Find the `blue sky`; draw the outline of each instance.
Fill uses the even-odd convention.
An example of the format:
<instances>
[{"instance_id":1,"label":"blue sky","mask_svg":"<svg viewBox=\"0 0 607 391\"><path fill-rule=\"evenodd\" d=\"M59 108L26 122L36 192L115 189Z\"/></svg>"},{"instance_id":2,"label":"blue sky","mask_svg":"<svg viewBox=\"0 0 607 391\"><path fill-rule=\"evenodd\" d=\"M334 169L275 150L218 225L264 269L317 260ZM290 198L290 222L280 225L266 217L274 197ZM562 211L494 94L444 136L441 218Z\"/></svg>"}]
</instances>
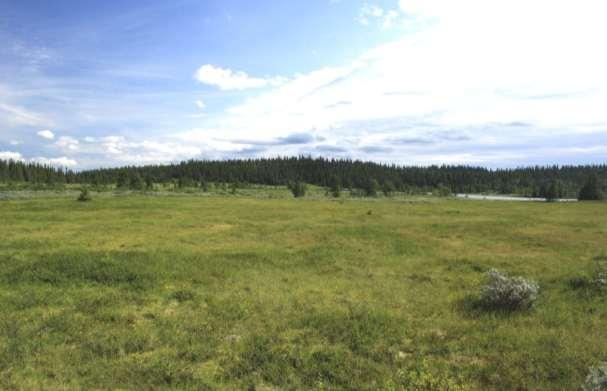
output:
<instances>
[{"instance_id":1,"label":"blue sky","mask_svg":"<svg viewBox=\"0 0 607 391\"><path fill-rule=\"evenodd\" d=\"M607 8L600 0L509 0L416 0L216 1L186 0L166 1L4 0L0 8L0 157L42 162L76 169L131 164L163 163L193 158L214 159L305 154L316 156L345 157L405 164L467 164L503 167L538 164L604 163L607 159L607 55L604 48L607 27L602 18Z\"/></svg>"}]
</instances>

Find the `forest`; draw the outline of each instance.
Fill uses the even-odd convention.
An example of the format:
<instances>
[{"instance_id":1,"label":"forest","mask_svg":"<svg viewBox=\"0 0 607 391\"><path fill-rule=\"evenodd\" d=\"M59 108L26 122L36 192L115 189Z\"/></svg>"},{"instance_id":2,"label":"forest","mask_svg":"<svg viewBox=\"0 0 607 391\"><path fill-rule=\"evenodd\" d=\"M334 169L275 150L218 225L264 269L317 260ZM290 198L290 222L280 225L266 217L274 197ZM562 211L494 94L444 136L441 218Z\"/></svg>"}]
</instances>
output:
<instances>
[{"instance_id":1,"label":"forest","mask_svg":"<svg viewBox=\"0 0 607 391\"><path fill-rule=\"evenodd\" d=\"M305 183L318 186L353 189L394 191L409 193L435 192L448 193L489 193L531 196L544 196L550 192L559 197L577 197L584 186L591 183L595 191L604 192L607 186L607 165L555 166L538 166L509 169L494 169L470 166L406 166L368 162L358 160L317 158L300 156L234 160L191 160L173 164L159 165L133 166L76 171L20 161L0 161L0 183L7 184L25 183L35 186L60 186L64 184L79 184L95 186L115 185L120 188L144 189L154 183L172 184L176 187L204 187L206 183L227 183L283 186L292 183Z\"/></svg>"}]
</instances>

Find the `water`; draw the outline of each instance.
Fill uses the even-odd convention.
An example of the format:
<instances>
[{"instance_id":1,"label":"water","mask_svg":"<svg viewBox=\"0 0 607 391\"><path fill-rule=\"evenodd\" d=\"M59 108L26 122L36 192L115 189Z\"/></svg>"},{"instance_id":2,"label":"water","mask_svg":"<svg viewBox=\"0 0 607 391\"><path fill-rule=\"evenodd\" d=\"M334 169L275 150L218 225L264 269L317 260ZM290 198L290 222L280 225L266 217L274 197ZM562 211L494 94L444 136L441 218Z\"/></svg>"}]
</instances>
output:
<instances>
[{"instance_id":1,"label":"water","mask_svg":"<svg viewBox=\"0 0 607 391\"><path fill-rule=\"evenodd\" d=\"M546 202L546 198L526 197L511 196L493 195L469 194L456 194L457 198L476 200L501 201L508 201L531 202ZM577 199L557 199L556 202L577 202Z\"/></svg>"}]
</instances>

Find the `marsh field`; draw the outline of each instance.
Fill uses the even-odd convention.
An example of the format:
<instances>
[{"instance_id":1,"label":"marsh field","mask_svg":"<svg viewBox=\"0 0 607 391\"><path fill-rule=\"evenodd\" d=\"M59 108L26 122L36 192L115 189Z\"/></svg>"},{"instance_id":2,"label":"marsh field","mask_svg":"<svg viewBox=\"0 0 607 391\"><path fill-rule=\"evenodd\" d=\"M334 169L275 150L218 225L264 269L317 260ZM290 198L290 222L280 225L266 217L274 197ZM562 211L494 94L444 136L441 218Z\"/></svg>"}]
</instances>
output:
<instances>
[{"instance_id":1,"label":"marsh field","mask_svg":"<svg viewBox=\"0 0 607 391\"><path fill-rule=\"evenodd\" d=\"M245 196L93 196L92 202L78 203L71 196L0 200L0 389L213 389L458 390L568 390L579 389L590 367L607 358L607 307L605 295L574 288L569 281L590 272L597 262L607 261L607 203L536 203L471 201L428 197L377 200L267 199ZM492 268L535 280L541 288L534 307L518 312L488 311L474 305L486 271Z\"/></svg>"}]
</instances>

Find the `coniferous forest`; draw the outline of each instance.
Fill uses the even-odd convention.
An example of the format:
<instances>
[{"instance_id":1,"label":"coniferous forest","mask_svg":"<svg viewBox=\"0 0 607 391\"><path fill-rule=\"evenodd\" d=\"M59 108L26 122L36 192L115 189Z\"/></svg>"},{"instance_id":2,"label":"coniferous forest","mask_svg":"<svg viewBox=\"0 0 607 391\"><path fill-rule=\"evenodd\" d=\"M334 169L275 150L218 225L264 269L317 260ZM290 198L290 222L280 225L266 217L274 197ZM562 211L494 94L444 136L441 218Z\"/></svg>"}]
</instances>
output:
<instances>
[{"instance_id":1,"label":"coniferous forest","mask_svg":"<svg viewBox=\"0 0 607 391\"><path fill-rule=\"evenodd\" d=\"M513 194L529 196L544 196L551 192L555 197L576 197L589 180L603 193L607 186L607 165L559 166L539 166L510 169L493 169L469 166L405 166L382 164L357 160L316 158L301 156L239 160L192 160L174 164L103 168L78 172L32 163L9 161L0 161L0 183L60 184L65 183L100 185L117 185L121 187L142 187L151 183L173 183L179 187L203 186L207 183L228 183L274 185L287 185L293 182L301 182L326 187L339 186L346 189L361 189L371 193L374 187L412 193L438 190L450 193L484 193Z\"/></svg>"}]
</instances>

